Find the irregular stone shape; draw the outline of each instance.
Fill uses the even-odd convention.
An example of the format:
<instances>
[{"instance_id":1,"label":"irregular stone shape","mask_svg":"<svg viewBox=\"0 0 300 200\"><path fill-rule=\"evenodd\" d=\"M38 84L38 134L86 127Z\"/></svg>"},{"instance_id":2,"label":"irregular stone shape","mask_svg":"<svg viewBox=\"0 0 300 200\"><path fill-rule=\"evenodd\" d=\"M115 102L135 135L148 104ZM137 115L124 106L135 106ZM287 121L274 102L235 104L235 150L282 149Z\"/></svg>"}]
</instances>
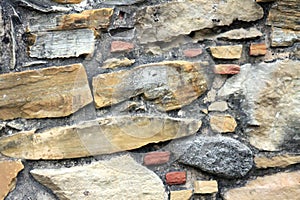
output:
<instances>
[{"instance_id":1,"label":"irregular stone shape","mask_svg":"<svg viewBox=\"0 0 300 200\"><path fill-rule=\"evenodd\" d=\"M104 4L113 5L132 5L134 4L143 2L145 0L106 0L102 1Z\"/></svg>"},{"instance_id":2,"label":"irregular stone shape","mask_svg":"<svg viewBox=\"0 0 300 200\"><path fill-rule=\"evenodd\" d=\"M145 43L161 41L168 42L181 35L186 35L194 31L221 26L226 26L231 24L235 20L246 21L248 22L257 20L263 17L263 9L257 4L251 0L247 0L241 1L237 0L223 1L219 0L215 1L197 0L193 1L170 2L158 5L141 8L137 13L137 37L141 43Z\"/></svg>"},{"instance_id":3,"label":"irregular stone shape","mask_svg":"<svg viewBox=\"0 0 300 200\"><path fill-rule=\"evenodd\" d=\"M137 163L134 159L127 155L113 158L109 160L104 160L95 162L89 165L70 167L72 168L48 169L35 169L30 172L36 180L52 190L57 195L59 199L85 199L89 200L100 199L110 200L115 199L143 199L148 200L157 199L166 200L167 198L164 186L160 178L153 172Z\"/></svg>"},{"instance_id":4,"label":"irregular stone shape","mask_svg":"<svg viewBox=\"0 0 300 200\"><path fill-rule=\"evenodd\" d=\"M236 29L228 31L217 36L218 39L238 40L247 39L251 39L255 38L260 37L263 35L260 31L255 28L251 28L248 30L241 28L240 29Z\"/></svg>"},{"instance_id":5,"label":"irregular stone shape","mask_svg":"<svg viewBox=\"0 0 300 200\"><path fill-rule=\"evenodd\" d=\"M34 18L30 19L27 29L28 32L33 32L61 30L84 29L91 29L95 30L101 29L105 29L109 27L111 17L113 14L113 8L99 8L101 9L87 10L82 11L84 12L79 13L63 15L58 15L50 19L46 15L39 18Z\"/></svg>"},{"instance_id":6,"label":"irregular stone shape","mask_svg":"<svg viewBox=\"0 0 300 200\"><path fill-rule=\"evenodd\" d=\"M170 140L195 134L201 125L201 121L193 119L168 118L152 116L121 116L117 117L100 118L92 121L83 122L77 125L62 127L58 127L47 130L41 133L34 133L34 131L26 131L10 136L0 138L0 152L4 155L11 157L36 160L41 159L59 159L83 157L118 152L138 148L147 144Z\"/></svg>"},{"instance_id":7,"label":"irregular stone shape","mask_svg":"<svg viewBox=\"0 0 300 200\"><path fill-rule=\"evenodd\" d=\"M135 63L135 59L131 60L127 58L121 59L116 58L113 58L109 59L105 61L104 62L102 68L107 69L113 69L118 67L122 67L129 66Z\"/></svg>"},{"instance_id":8,"label":"irregular stone shape","mask_svg":"<svg viewBox=\"0 0 300 200\"><path fill-rule=\"evenodd\" d=\"M227 46L220 46L210 47L210 52L211 50L212 55L214 58L223 59L237 59L241 58L243 46L241 45L234 45L230 46L231 45Z\"/></svg>"},{"instance_id":9,"label":"irregular stone shape","mask_svg":"<svg viewBox=\"0 0 300 200\"><path fill-rule=\"evenodd\" d=\"M217 101L219 102L214 102L209 105L208 110L209 111L218 111L222 112L227 110L228 109L228 105L227 102L223 101Z\"/></svg>"},{"instance_id":10,"label":"irregular stone shape","mask_svg":"<svg viewBox=\"0 0 300 200\"><path fill-rule=\"evenodd\" d=\"M198 48L194 49L187 49L183 51L184 56L187 57L191 58L196 57L197 57L197 56L202 54L202 49Z\"/></svg>"},{"instance_id":11,"label":"irregular stone shape","mask_svg":"<svg viewBox=\"0 0 300 200\"><path fill-rule=\"evenodd\" d=\"M168 185L177 185L184 184L186 181L186 172L184 171L180 171L176 172L170 172L166 174L166 181Z\"/></svg>"},{"instance_id":12,"label":"irregular stone shape","mask_svg":"<svg viewBox=\"0 0 300 200\"><path fill-rule=\"evenodd\" d=\"M74 64L68 66L52 67L41 69L5 74L0 75L0 119L4 120L18 118L43 118L68 116L93 101L84 66L80 64Z\"/></svg>"},{"instance_id":13,"label":"irregular stone shape","mask_svg":"<svg viewBox=\"0 0 300 200\"><path fill-rule=\"evenodd\" d=\"M240 67L239 65L231 64L219 64L214 66L214 73L217 74L224 74L222 75L229 74L238 74L240 71Z\"/></svg>"},{"instance_id":14,"label":"irregular stone shape","mask_svg":"<svg viewBox=\"0 0 300 200\"><path fill-rule=\"evenodd\" d=\"M148 64L140 66L130 70L119 71L105 74L101 74L93 78L93 90L95 102L97 108L108 106L118 103L135 96L142 95L148 100L154 101L160 110L173 110L189 104L196 99L207 90L207 84L204 75L202 74L198 65L190 62L182 61L167 61L165 62Z\"/></svg>"},{"instance_id":15,"label":"irregular stone shape","mask_svg":"<svg viewBox=\"0 0 300 200\"><path fill-rule=\"evenodd\" d=\"M17 0L18 6L20 6L31 9L41 12L45 13L54 12L69 12L73 9L71 7L61 6L56 6L58 5L49 0Z\"/></svg>"},{"instance_id":16,"label":"irregular stone shape","mask_svg":"<svg viewBox=\"0 0 300 200\"><path fill-rule=\"evenodd\" d=\"M234 200L238 199L243 200L250 200L259 199L270 200L278 200L297 199L300 195L300 171L294 171L296 172L283 173L279 173L272 175L262 177L258 177L257 179L250 181L244 186L240 188L231 189L224 193L224 200Z\"/></svg>"},{"instance_id":17,"label":"irregular stone shape","mask_svg":"<svg viewBox=\"0 0 300 200\"><path fill-rule=\"evenodd\" d=\"M256 0L256 2L274 2L276 0Z\"/></svg>"},{"instance_id":18,"label":"irregular stone shape","mask_svg":"<svg viewBox=\"0 0 300 200\"><path fill-rule=\"evenodd\" d=\"M257 168L268 168L277 167L282 168L295 164L300 163L300 155L290 155L287 154L283 155L279 155L270 157L260 156L255 156L254 161Z\"/></svg>"},{"instance_id":19,"label":"irregular stone shape","mask_svg":"<svg viewBox=\"0 0 300 200\"><path fill-rule=\"evenodd\" d=\"M77 4L82 2L84 0L51 0L57 3L66 4Z\"/></svg>"},{"instance_id":20,"label":"irregular stone shape","mask_svg":"<svg viewBox=\"0 0 300 200\"><path fill-rule=\"evenodd\" d=\"M144 165L154 165L163 164L168 162L170 158L170 152L149 152L151 153L147 153L144 157Z\"/></svg>"},{"instance_id":21,"label":"irregular stone shape","mask_svg":"<svg viewBox=\"0 0 300 200\"><path fill-rule=\"evenodd\" d=\"M0 13L0 36L1 38L4 34L4 24L2 16L2 12L1 11ZM0 10L2 11L2 8L0 4ZM1 49L1 44L0 47Z\"/></svg>"},{"instance_id":22,"label":"irregular stone shape","mask_svg":"<svg viewBox=\"0 0 300 200\"><path fill-rule=\"evenodd\" d=\"M16 178L18 174L24 167L21 161L19 160L15 161L11 160L1 160L0 163L0 172L1 170L0 177L0 199L4 199L8 193L14 189L16 184Z\"/></svg>"},{"instance_id":23,"label":"irregular stone shape","mask_svg":"<svg viewBox=\"0 0 300 200\"><path fill-rule=\"evenodd\" d=\"M195 181L194 184L194 193L197 194L208 194L217 193L218 191L218 185L217 181L213 180L209 181Z\"/></svg>"},{"instance_id":24,"label":"irregular stone shape","mask_svg":"<svg viewBox=\"0 0 300 200\"><path fill-rule=\"evenodd\" d=\"M130 43L131 42L117 41L113 41L111 44L111 52L117 52L132 51L130 50L134 49L134 44Z\"/></svg>"},{"instance_id":25,"label":"irregular stone shape","mask_svg":"<svg viewBox=\"0 0 300 200\"><path fill-rule=\"evenodd\" d=\"M192 198L193 192L192 190L180 190L178 191L170 191L170 200L190 200L191 196Z\"/></svg>"},{"instance_id":26,"label":"irregular stone shape","mask_svg":"<svg viewBox=\"0 0 300 200\"><path fill-rule=\"evenodd\" d=\"M223 97L227 97L232 94L239 94L244 95L246 99L241 107L248 117L248 124L252 125L251 129L246 129L246 134L248 135L250 143L258 149L270 151L275 151L284 149L287 150L291 148L297 149L300 148L299 137L300 121L299 123L300 103L300 80L300 61L285 60L272 63L262 63L252 65L248 64L241 66L241 71L238 75L234 76L227 80L223 87L219 90L218 94L219 98Z\"/></svg>"},{"instance_id":27,"label":"irregular stone shape","mask_svg":"<svg viewBox=\"0 0 300 200\"><path fill-rule=\"evenodd\" d=\"M237 124L234 118L230 115L213 115L211 116L210 117L210 125L213 131L220 132L218 133L234 132L237 125Z\"/></svg>"},{"instance_id":28,"label":"irregular stone shape","mask_svg":"<svg viewBox=\"0 0 300 200\"><path fill-rule=\"evenodd\" d=\"M29 53L30 57L43 58L53 59L54 58L62 58L77 57L81 55L89 55L93 54L95 41L94 38L94 32L89 29L77 29L79 30L58 31L44 32L40 32L32 34L34 38L33 45L29 47Z\"/></svg>"},{"instance_id":29,"label":"irregular stone shape","mask_svg":"<svg viewBox=\"0 0 300 200\"><path fill-rule=\"evenodd\" d=\"M259 44L253 44L253 42L250 46L250 55L253 56L258 56L265 55L267 52L267 47L265 43Z\"/></svg>"},{"instance_id":30,"label":"irregular stone shape","mask_svg":"<svg viewBox=\"0 0 300 200\"><path fill-rule=\"evenodd\" d=\"M202 136L195 139L194 142L180 158L179 161L182 163L193 166L207 172L228 178L236 178L241 177L246 175L253 165L253 155L251 150L245 145L234 139L227 137L218 136L214 137L206 137Z\"/></svg>"},{"instance_id":31,"label":"irregular stone shape","mask_svg":"<svg viewBox=\"0 0 300 200\"><path fill-rule=\"evenodd\" d=\"M285 29L273 27L272 29L271 36L271 46L274 47L280 47L291 46L296 42L300 41L300 30L298 31L294 31L289 29Z\"/></svg>"}]
</instances>

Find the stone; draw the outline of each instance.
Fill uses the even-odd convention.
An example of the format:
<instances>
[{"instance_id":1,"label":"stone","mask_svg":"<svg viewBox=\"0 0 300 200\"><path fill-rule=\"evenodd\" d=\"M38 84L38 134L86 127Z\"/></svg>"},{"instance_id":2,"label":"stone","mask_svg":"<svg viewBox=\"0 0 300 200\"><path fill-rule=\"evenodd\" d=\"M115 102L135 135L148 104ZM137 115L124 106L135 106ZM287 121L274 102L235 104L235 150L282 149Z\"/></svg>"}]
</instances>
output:
<instances>
[{"instance_id":1,"label":"stone","mask_svg":"<svg viewBox=\"0 0 300 200\"><path fill-rule=\"evenodd\" d=\"M219 59L239 59L241 58L243 46L241 45L231 45L227 46L218 46L210 47L210 50L213 57Z\"/></svg>"},{"instance_id":2,"label":"stone","mask_svg":"<svg viewBox=\"0 0 300 200\"><path fill-rule=\"evenodd\" d=\"M192 198L193 192L192 190L179 190L177 191L170 191L170 200L190 200L191 196Z\"/></svg>"},{"instance_id":3,"label":"stone","mask_svg":"<svg viewBox=\"0 0 300 200\"><path fill-rule=\"evenodd\" d=\"M95 120L87 121L72 126L56 127L36 134L34 130L20 132L16 134L0 138L0 152L4 155L11 157L34 160L45 159L59 159L74 158L114 153L138 148L150 143L157 143L187 136L195 134L201 126L201 121L194 119L185 119L154 116L119 116L117 117L99 118Z\"/></svg>"},{"instance_id":4,"label":"stone","mask_svg":"<svg viewBox=\"0 0 300 200\"><path fill-rule=\"evenodd\" d=\"M253 153L247 146L236 140L228 137L218 136L200 136L195 139L193 143L180 158L178 162L192 166L199 169L222 177L229 178L237 178L245 176L251 169L253 165Z\"/></svg>"},{"instance_id":5,"label":"stone","mask_svg":"<svg viewBox=\"0 0 300 200\"><path fill-rule=\"evenodd\" d=\"M78 166L68 168L50 169L34 169L30 171L34 178L42 184L51 189L57 196L60 199L72 200L73 199L85 199L89 200L98 199L143 199L147 200L156 199L166 200L167 198L164 186L161 180L154 172L139 164L132 158L128 155L111 158L110 160L103 160L92 163L88 165Z\"/></svg>"},{"instance_id":6,"label":"stone","mask_svg":"<svg viewBox=\"0 0 300 200\"><path fill-rule=\"evenodd\" d=\"M267 47L265 43L257 44L252 43L250 46L250 55L253 56L259 56L266 55L267 51Z\"/></svg>"},{"instance_id":7,"label":"stone","mask_svg":"<svg viewBox=\"0 0 300 200\"><path fill-rule=\"evenodd\" d=\"M186 180L186 172L184 171L178 171L174 172L170 172L166 174L166 183L169 185L176 185L185 184Z\"/></svg>"},{"instance_id":8,"label":"stone","mask_svg":"<svg viewBox=\"0 0 300 200\"><path fill-rule=\"evenodd\" d=\"M235 199L248 200L260 199L263 197L264 200L278 200L297 199L300 195L300 181L299 183L300 175L300 171L296 171L294 172L286 172L274 174L256 178L255 180L249 181L245 186L228 190L223 196L225 200L237 200Z\"/></svg>"},{"instance_id":9,"label":"stone","mask_svg":"<svg viewBox=\"0 0 300 200\"><path fill-rule=\"evenodd\" d=\"M143 2L145 0L104 0L103 2L104 4L113 5L132 5L134 4Z\"/></svg>"},{"instance_id":10,"label":"stone","mask_svg":"<svg viewBox=\"0 0 300 200\"><path fill-rule=\"evenodd\" d=\"M251 144L260 150L271 151L285 150L290 151L289 149L296 149L300 148L299 137L300 121L299 123L300 103L300 92L300 62L291 60L279 60L272 63L247 64L242 66L240 73L228 79L222 88L218 92L218 98L227 98L233 94L244 95L243 105L240 107L247 116L247 122L251 127L244 130Z\"/></svg>"},{"instance_id":11,"label":"stone","mask_svg":"<svg viewBox=\"0 0 300 200\"><path fill-rule=\"evenodd\" d=\"M217 193L218 191L218 185L217 181L213 180L207 181L201 181L199 180L194 182L194 193L197 194L208 194Z\"/></svg>"},{"instance_id":12,"label":"stone","mask_svg":"<svg viewBox=\"0 0 300 200\"><path fill-rule=\"evenodd\" d=\"M66 4L78 4L82 2L84 0L51 0L57 3Z\"/></svg>"},{"instance_id":13,"label":"stone","mask_svg":"<svg viewBox=\"0 0 300 200\"><path fill-rule=\"evenodd\" d=\"M69 12L73 9L71 7L61 6L56 5L58 4L51 2L53 1L47 0L17 0L18 6L25 7L25 8L37 11L44 13L57 12Z\"/></svg>"},{"instance_id":14,"label":"stone","mask_svg":"<svg viewBox=\"0 0 300 200\"><path fill-rule=\"evenodd\" d=\"M238 74L240 71L240 67L239 65L231 64L219 64L214 66L214 73L216 74L220 74L224 75L227 74L231 75L234 74Z\"/></svg>"},{"instance_id":15,"label":"stone","mask_svg":"<svg viewBox=\"0 0 300 200\"><path fill-rule=\"evenodd\" d=\"M300 40L300 30L298 31L294 31L289 29L285 29L274 27L272 28L271 37L271 46L274 47L283 47L292 46L295 42L299 42Z\"/></svg>"},{"instance_id":16,"label":"stone","mask_svg":"<svg viewBox=\"0 0 300 200\"><path fill-rule=\"evenodd\" d=\"M209 111L218 111L223 112L227 110L228 109L228 105L226 101L216 101L218 102L214 102L209 105L208 110Z\"/></svg>"},{"instance_id":17,"label":"stone","mask_svg":"<svg viewBox=\"0 0 300 200\"><path fill-rule=\"evenodd\" d=\"M42 32L50 31L65 30L82 29L86 29L99 30L108 28L111 18L113 14L113 8L101 8L99 9L89 10L85 10L80 13L71 14L63 15L58 15L50 19L48 16L44 16L37 18L33 18L29 20L29 24L27 27L27 32L37 32L44 31Z\"/></svg>"},{"instance_id":18,"label":"stone","mask_svg":"<svg viewBox=\"0 0 300 200\"><path fill-rule=\"evenodd\" d=\"M3 20L2 13L1 11L0 14L0 37L4 36L5 31L4 28L4 21ZM0 10L2 11L2 8L0 4ZM0 47L1 49L1 45Z\"/></svg>"},{"instance_id":19,"label":"stone","mask_svg":"<svg viewBox=\"0 0 300 200\"><path fill-rule=\"evenodd\" d=\"M249 30L241 28L239 29L234 29L223 33L218 35L217 38L219 39L236 40L250 39L254 39L262 36L263 34L258 29L254 28L250 28Z\"/></svg>"},{"instance_id":20,"label":"stone","mask_svg":"<svg viewBox=\"0 0 300 200\"><path fill-rule=\"evenodd\" d=\"M274 2L276 0L256 0L256 2Z\"/></svg>"},{"instance_id":21,"label":"stone","mask_svg":"<svg viewBox=\"0 0 300 200\"><path fill-rule=\"evenodd\" d=\"M123 52L130 51L134 49L134 44L130 43L131 42L117 41L113 41L111 44L111 52L115 53L116 52Z\"/></svg>"},{"instance_id":22,"label":"stone","mask_svg":"<svg viewBox=\"0 0 300 200\"><path fill-rule=\"evenodd\" d=\"M124 67L129 66L135 63L135 60L133 59L131 60L127 58L122 59L114 58L110 58L112 59L107 59L107 60L103 62L103 64L102 68L107 69L112 69L120 67Z\"/></svg>"},{"instance_id":23,"label":"stone","mask_svg":"<svg viewBox=\"0 0 300 200\"><path fill-rule=\"evenodd\" d=\"M21 161L19 160L0 160L0 172L1 170L0 177L0 183L1 181L0 188L0 199L5 199L8 193L14 189L16 184L16 178L18 174L24 167Z\"/></svg>"},{"instance_id":24,"label":"stone","mask_svg":"<svg viewBox=\"0 0 300 200\"><path fill-rule=\"evenodd\" d=\"M144 157L144 165L148 166L151 165L156 165L163 164L168 162L170 158L170 152L151 152L147 153Z\"/></svg>"},{"instance_id":25,"label":"stone","mask_svg":"<svg viewBox=\"0 0 300 200\"><path fill-rule=\"evenodd\" d=\"M237 125L236 120L230 115L214 115L210 116L210 125L213 131L221 133L232 132L234 132Z\"/></svg>"},{"instance_id":26,"label":"stone","mask_svg":"<svg viewBox=\"0 0 300 200\"><path fill-rule=\"evenodd\" d=\"M200 66L194 63L183 61L164 61L166 62L155 63L143 65L129 70L119 71L105 74L101 74L93 78L93 91L96 107L99 108L116 104L135 96L142 95L147 100L154 102L160 110L167 111L180 108L191 103L207 90L207 85L205 76L201 71Z\"/></svg>"},{"instance_id":27,"label":"stone","mask_svg":"<svg viewBox=\"0 0 300 200\"><path fill-rule=\"evenodd\" d=\"M272 167L284 168L291 165L295 164L300 163L300 155L286 154L282 154L284 155L278 155L270 157L262 156L255 156L254 161L257 169L258 168L274 168Z\"/></svg>"},{"instance_id":28,"label":"stone","mask_svg":"<svg viewBox=\"0 0 300 200\"><path fill-rule=\"evenodd\" d=\"M184 56L190 58L196 57L202 54L202 49L198 48L194 48L196 49L187 49L183 51Z\"/></svg>"},{"instance_id":29,"label":"stone","mask_svg":"<svg viewBox=\"0 0 300 200\"><path fill-rule=\"evenodd\" d=\"M17 118L40 118L63 117L72 114L93 101L84 66L81 64L74 64L72 65L46 68L13 73L9 73L0 75L0 119L7 120ZM25 91L31 91L29 92L23 92Z\"/></svg>"},{"instance_id":30,"label":"stone","mask_svg":"<svg viewBox=\"0 0 300 200\"><path fill-rule=\"evenodd\" d=\"M227 26L236 20L248 22L257 20L263 18L263 9L256 3L251 0L243 0L245 1L233 0L224 2L222 1L214 1L199 0L195 1L190 1L170 2L157 5L140 8L137 13L137 20L136 24L137 32L137 37L141 44L156 42L160 41L169 42L179 36L183 35L187 35L194 31L207 29L222 26Z\"/></svg>"},{"instance_id":31,"label":"stone","mask_svg":"<svg viewBox=\"0 0 300 200\"><path fill-rule=\"evenodd\" d=\"M78 57L81 55L92 55L94 51L95 40L93 31L89 29L76 29L78 30L59 31L43 32L39 32L31 35L34 39L32 45L29 45L29 56L37 58L46 58L50 59L57 58L61 58Z\"/></svg>"}]
</instances>

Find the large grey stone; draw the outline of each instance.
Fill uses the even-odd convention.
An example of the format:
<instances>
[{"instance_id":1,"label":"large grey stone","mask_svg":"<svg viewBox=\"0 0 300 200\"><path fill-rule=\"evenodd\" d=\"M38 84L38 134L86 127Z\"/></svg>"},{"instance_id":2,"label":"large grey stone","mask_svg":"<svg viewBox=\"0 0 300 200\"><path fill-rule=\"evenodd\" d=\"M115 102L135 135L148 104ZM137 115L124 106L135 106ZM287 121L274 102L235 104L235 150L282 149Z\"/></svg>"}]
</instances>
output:
<instances>
[{"instance_id":1,"label":"large grey stone","mask_svg":"<svg viewBox=\"0 0 300 200\"><path fill-rule=\"evenodd\" d=\"M180 162L189 165L193 166L207 172L228 178L236 178L241 177L246 175L253 165L253 155L251 150L245 145L238 141L228 137L218 136L214 137L208 136L202 136L197 138L187 151L180 158Z\"/></svg>"}]
</instances>

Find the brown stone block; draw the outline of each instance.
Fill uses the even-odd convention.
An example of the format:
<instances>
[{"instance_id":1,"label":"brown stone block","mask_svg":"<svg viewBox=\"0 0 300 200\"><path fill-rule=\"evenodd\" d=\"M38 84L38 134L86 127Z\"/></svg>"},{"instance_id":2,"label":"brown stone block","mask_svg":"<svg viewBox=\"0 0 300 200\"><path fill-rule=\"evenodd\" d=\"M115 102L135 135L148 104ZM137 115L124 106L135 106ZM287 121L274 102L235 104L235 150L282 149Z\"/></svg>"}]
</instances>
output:
<instances>
[{"instance_id":1,"label":"brown stone block","mask_svg":"<svg viewBox=\"0 0 300 200\"><path fill-rule=\"evenodd\" d=\"M132 51L130 50L134 49L134 44L130 43L131 42L117 41L113 41L111 44L111 52L117 52Z\"/></svg>"},{"instance_id":2,"label":"brown stone block","mask_svg":"<svg viewBox=\"0 0 300 200\"><path fill-rule=\"evenodd\" d=\"M218 64L220 65L215 65L214 69L214 73L219 74L224 74L222 75L229 74L238 74L240 71L240 67L239 65L231 64Z\"/></svg>"},{"instance_id":3,"label":"brown stone block","mask_svg":"<svg viewBox=\"0 0 300 200\"><path fill-rule=\"evenodd\" d=\"M163 164L168 162L170 158L170 152L149 152L151 153L147 153L144 157L144 165L154 165Z\"/></svg>"},{"instance_id":4,"label":"brown stone block","mask_svg":"<svg viewBox=\"0 0 300 200\"><path fill-rule=\"evenodd\" d=\"M263 44L251 44L250 47L250 55L252 56L256 56L265 55L267 52L267 48L266 44L262 43Z\"/></svg>"},{"instance_id":5,"label":"brown stone block","mask_svg":"<svg viewBox=\"0 0 300 200\"><path fill-rule=\"evenodd\" d=\"M184 184L186 181L186 172L184 171L181 171L177 172L170 172L166 174L166 181L168 185L175 185Z\"/></svg>"},{"instance_id":6,"label":"brown stone block","mask_svg":"<svg viewBox=\"0 0 300 200\"><path fill-rule=\"evenodd\" d=\"M197 56L202 54L202 49L198 48L194 49L188 49L183 51L184 56L187 57L192 58L193 57L197 57Z\"/></svg>"},{"instance_id":7,"label":"brown stone block","mask_svg":"<svg viewBox=\"0 0 300 200\"><path fill-rule=\"evenodd\" d=\"M227 46L218 46L210 47L210 51L211 51L213 57L219 59L239 59L241 58L243 46L241 45L229 45Z\"/></svg>"}]
</instances>

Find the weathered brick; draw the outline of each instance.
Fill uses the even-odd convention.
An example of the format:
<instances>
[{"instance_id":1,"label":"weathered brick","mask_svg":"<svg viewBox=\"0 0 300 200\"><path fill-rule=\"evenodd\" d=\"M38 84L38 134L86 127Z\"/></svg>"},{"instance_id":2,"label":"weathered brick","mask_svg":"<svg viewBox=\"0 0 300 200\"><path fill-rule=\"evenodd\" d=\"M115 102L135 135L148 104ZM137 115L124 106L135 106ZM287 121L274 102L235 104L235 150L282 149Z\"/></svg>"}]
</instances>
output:
<instances>
[{"instance_id":1,"label":"weathered brick","mask_svg":"<svg viewBox=\"0 0 300 200\"><path fill-rule=\"evenodd\" d=\"M185 57L189 57L190 58L195 57L202 54L202 49L198 48L194 48L196 49L188 49L183 51L183 53Z\"/></svg>"},{"instance_id":2,"label":"weathered brick","mask_svg":"<svg viewBox=\"0 0 300 200\"><path fill-rule=\"evenodd\" d=\"M267 49L266 44L262 43L263 44L251 44L250 47L250 55L252 56L256 56L265 55L267 53Z\"/></svg>"},{"instance_id":3,"label":"weathered brick","mask_svg":"<svg viewBox=\"0 0 300 200\"><path fill-rule=\"evenodd\" d=\"M186 172L184 171L179 171L175 172L170 172L166 174L166 181L168 185L175 185L184 184L186 181Z\"/></svg>"},{"instance_id":4,"label":"weathered brick","mask_svg":"<svg viewBox=\"0 0 300 200\"><path fill-rule=\"evenodd\" d=\"M111 52L119 52L130 51L134 48L134 44L129 42L119 41L113 41L111 44Z\"/></svg>"},{"instance_id":5,"label":"weathered brick","mask_svg":"<svg viewBox=\"0 0 300 200\"><path fill-rule=\"evenodd\" d=\"M170 152L150 152L146 154L144 158L144 165L154 165L163 164L168 162L170 158Z\"/></svg>"},{"instance_id":6,"label":"weathered brick","mask_svg":"<svg viewBox=\"0 0 300 200\"><path fill-rule=\"evenodd\" d=\"M214 69L214 73L219 74L238 74L240 71L240 67L239 65L231 64L218 64L220 65L215 65Z\"/></svg>"}]
</instances>

